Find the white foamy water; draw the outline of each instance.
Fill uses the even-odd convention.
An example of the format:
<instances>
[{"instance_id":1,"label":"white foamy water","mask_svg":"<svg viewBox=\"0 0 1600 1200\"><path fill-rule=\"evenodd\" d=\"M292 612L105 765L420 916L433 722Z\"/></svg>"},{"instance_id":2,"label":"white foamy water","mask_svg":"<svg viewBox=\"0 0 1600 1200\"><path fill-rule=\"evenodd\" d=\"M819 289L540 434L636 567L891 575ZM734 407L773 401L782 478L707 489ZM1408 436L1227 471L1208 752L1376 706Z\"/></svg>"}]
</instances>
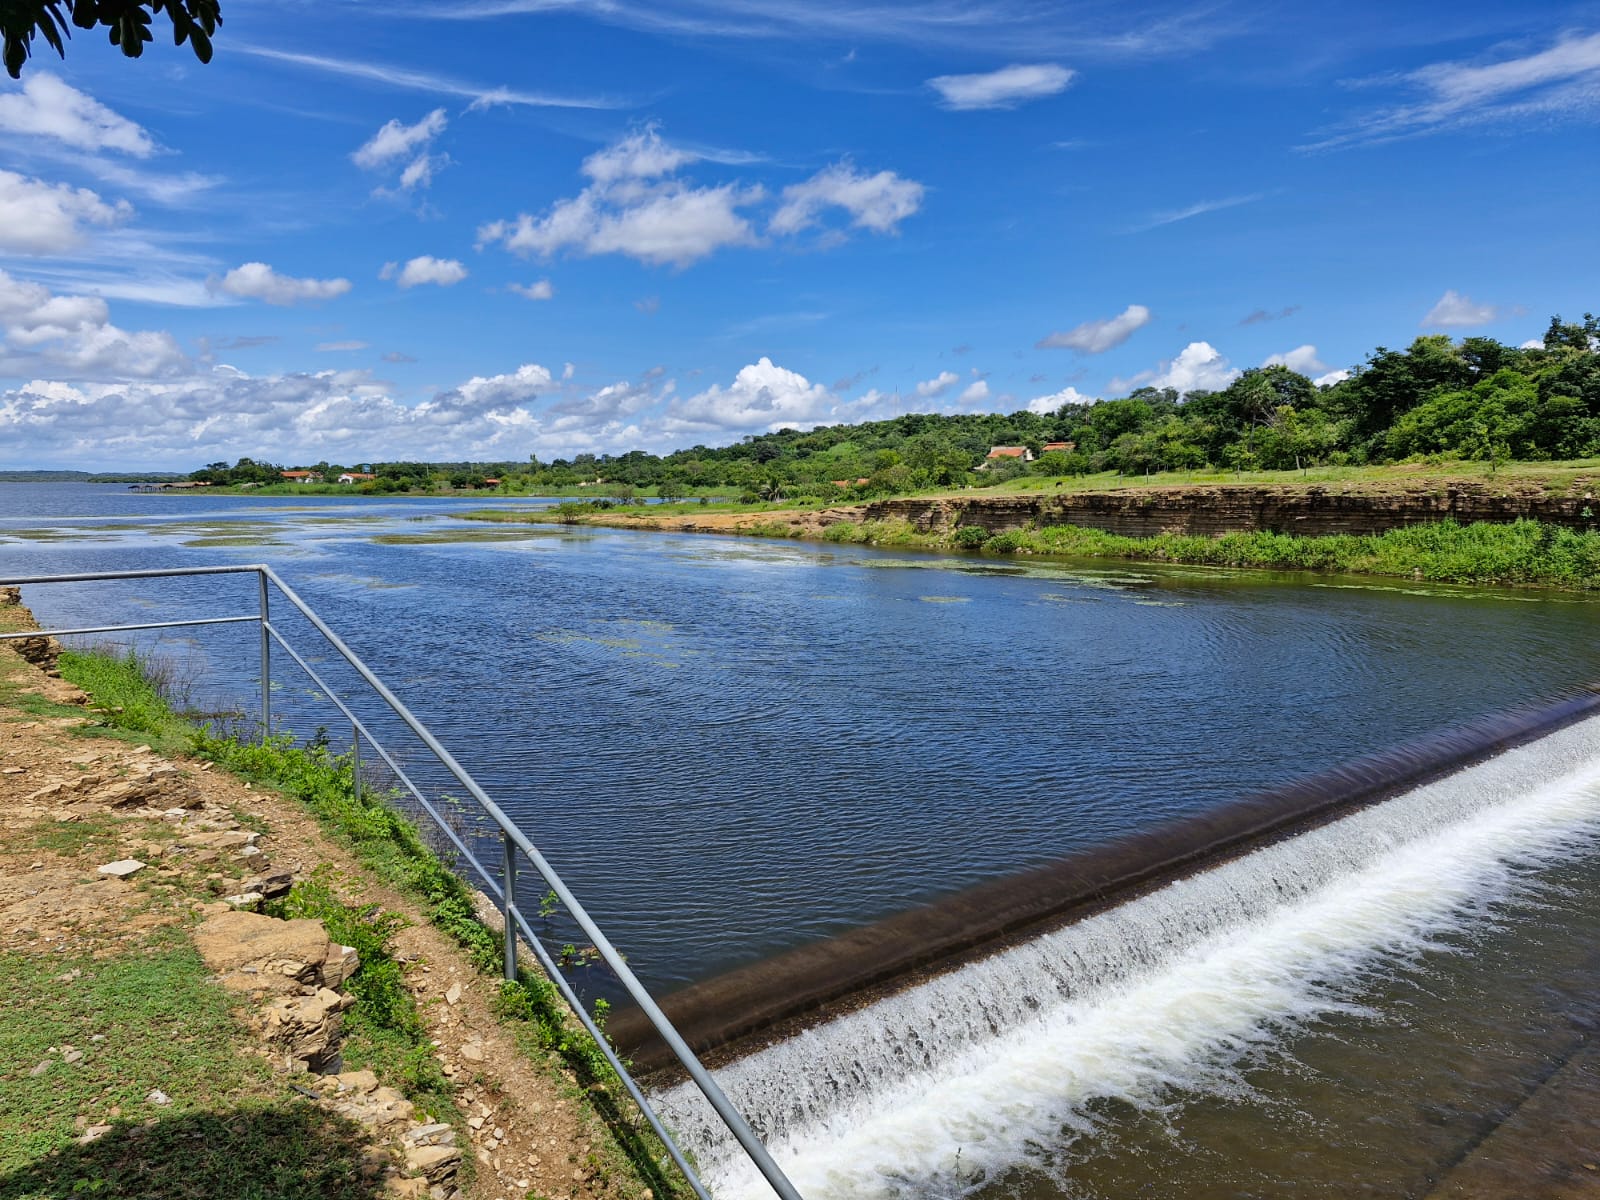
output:
<instances>
[{"instance_id":1,"label":"white foamy water","mask_svg":"<svg viewBox=\"0 0 1600 1200\"><path fill-rule=\"evenodd\" d=\"M1600 719L1592 719L1368 810L1222 865L828 1023L717 1071L718 1081L752 1122L806 1200L863 1200L959 1196L985 1179L1094 1128L1089 1102L1111 1097L1145 1109L1163 1108L1185 1093L1243 1091L1238 1071L1250 1053L1328 1014L1357 1011L1351 1000L1365 977L1434 947L1442 934L1483 925L1491 907L1530 890L1529 869L1592 850L1600 830ZM690 1084L656 1096L669 1125L681 1133L718 1200L772 1195Z\"/></svg>"}]
</instances>

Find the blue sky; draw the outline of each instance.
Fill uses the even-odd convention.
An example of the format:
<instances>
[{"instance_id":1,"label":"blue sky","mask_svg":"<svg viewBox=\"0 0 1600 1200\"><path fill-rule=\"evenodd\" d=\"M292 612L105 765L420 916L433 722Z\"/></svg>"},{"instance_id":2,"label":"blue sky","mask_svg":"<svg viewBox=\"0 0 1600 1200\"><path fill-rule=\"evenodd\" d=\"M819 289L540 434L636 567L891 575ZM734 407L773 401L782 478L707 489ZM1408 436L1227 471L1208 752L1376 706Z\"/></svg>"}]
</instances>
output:
<instances>
[{"instance_id":1,"label":"blue sky","mask_svg":"<svg viewBox=\"0 0 1600 1200\"><path fill-rule=\"evenodd\" d=\"M1219 387L1240 369L1282 360L1320 380L1426 331L1523 341L1600 303L1600 4L1455 4L1446 18L1430 6L981 2L850 4L829 0L417 0L384 7L228 0L209 67L160 36L139 62L80 32L63 64L41 43L22 80L0 84L0 467L186 468L246 454L286 462L521 458L724 444L750 433L922 411L1039 411L1140 386Z\"/></svg>"}]
</instances>

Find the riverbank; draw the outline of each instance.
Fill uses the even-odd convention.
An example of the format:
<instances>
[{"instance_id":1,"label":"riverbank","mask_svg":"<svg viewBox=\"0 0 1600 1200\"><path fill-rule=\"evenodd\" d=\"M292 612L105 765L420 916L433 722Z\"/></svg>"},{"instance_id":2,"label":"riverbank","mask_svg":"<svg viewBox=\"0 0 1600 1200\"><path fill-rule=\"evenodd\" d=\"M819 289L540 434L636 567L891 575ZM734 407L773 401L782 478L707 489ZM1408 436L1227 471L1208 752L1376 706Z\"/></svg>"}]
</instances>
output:
<instances>
[{"instance_id":1,"label":"riverbank","mask_svg":"<svg viewBox=\"0 0 1600 1200\"><path fill-rule=\"evenodd\" d=\"M1077 492L909 497L814 508L679 505L638 508L563 505L540 513L479 510L461 516L478 521L580 524L632 529L806 539L892 548L999 555L1039 555L1263 569L1358 573L1467 584L1505 584L1591 590L1600 587L1600 506L1583 475L1554 488L1548 481L1363 481L1346 485L1201 485Z\"/></svg>"},{"instance_id":2,"label":"riverbank","mask_svg":"<svg viewBox=\"0 0 1600 1200\"><path fill-rule=\"evenodd\" d=\"M555 1196L604 1200L678 1194L660 1175L612 1083L594 1076L575 1034L542 1005L549 987L535 977L508 989L496 976L491 932L471 922L470 896L387 810L352 799L346 765L324 752L197 738L128 663L67 653L42 638L0 644L0 963L8 981L0 1013L0 1195L59 1195L116 1183L119 1195L342 1198ZM0 601L0 629L32 629L26 609Z\"/></svg>"}]
</instances>

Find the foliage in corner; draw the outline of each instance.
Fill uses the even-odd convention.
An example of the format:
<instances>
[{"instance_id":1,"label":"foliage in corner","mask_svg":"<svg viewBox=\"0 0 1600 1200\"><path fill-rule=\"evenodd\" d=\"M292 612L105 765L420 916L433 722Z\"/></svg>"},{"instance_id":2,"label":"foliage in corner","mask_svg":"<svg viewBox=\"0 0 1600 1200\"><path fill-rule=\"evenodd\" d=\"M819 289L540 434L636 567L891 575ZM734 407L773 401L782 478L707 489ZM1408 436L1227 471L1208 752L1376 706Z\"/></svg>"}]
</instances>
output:
<instances>
[{"instance_id":1,"label":"foliage in corner","mask_svg":"<svg viewBox=\"0 0 1600 1200\"><path fill-rule=\"evenodd\" d=\"M188 42L199 62L210 63L213 53L211 38L222 21L219 0L0 0L0 30L4 43L3 60L8 74L15 80L30 57L35 36L41 36L62 59L73 26L87 31L100 27L108 29L110 44L120 47L125 57L141 57L145 43L153 40L152 15L165 12L170 20L175 46Z\"/></svg>"}]
</instances>

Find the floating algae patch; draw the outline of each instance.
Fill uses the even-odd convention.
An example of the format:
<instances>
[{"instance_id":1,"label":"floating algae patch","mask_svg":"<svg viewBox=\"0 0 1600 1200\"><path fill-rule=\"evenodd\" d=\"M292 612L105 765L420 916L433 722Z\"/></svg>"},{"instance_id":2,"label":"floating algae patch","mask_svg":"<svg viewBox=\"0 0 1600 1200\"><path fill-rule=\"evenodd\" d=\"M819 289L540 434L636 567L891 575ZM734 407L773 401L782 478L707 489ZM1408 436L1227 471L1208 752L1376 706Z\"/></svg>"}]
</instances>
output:
<instances>
[{"instance_id":1,"label":"floating algae patch","mask_svg":"<svg viewBox=\"0 0 1600 1200\"><path fill-rule=\"evenodd\" d=\"M183 541L182 545L189 548L205 548L235 546L276 546L282 544L279 540L269 535L260 534L252 535L230 534L226 535L203 536Z\"/></svg>"},{"instance_id":2,"label":"floating algae patch","mask_svg":"<svg viewBox=\"0 0 1600 1200\"><path fill-rule=\"evenodd\" d=\"M6 536L14 539L39 542L54 542L76 540L86 540L94 538L101 531L87 531L59 528L48 529L16 529L7 531Z\"/></svg>"},{"instance_id":3,"label":"floating algae patch","mask_svg":"<svg viewBox=\"0 0 1600 1200\"><path fill-rule=\"evenodd\" d=\"M389 545L407 545L508 542L527 541L543 537L562 536L557 530L522 528L511 529L495 528L491 529L445 529L403 533L377 534L368 539L371 543Z\"/></svg>"},{"instance_id":4,"label":"floating algae patch","mask_svg":"<svg viewBox=\"0 0 1600 1200\"><path fill-rule=\"evenodd\" d=\"M926 603L941 604L961 604L970 602L970 597L958 596L925 595L917 597L919 601Z\"/></svg>"}]
</instances>

